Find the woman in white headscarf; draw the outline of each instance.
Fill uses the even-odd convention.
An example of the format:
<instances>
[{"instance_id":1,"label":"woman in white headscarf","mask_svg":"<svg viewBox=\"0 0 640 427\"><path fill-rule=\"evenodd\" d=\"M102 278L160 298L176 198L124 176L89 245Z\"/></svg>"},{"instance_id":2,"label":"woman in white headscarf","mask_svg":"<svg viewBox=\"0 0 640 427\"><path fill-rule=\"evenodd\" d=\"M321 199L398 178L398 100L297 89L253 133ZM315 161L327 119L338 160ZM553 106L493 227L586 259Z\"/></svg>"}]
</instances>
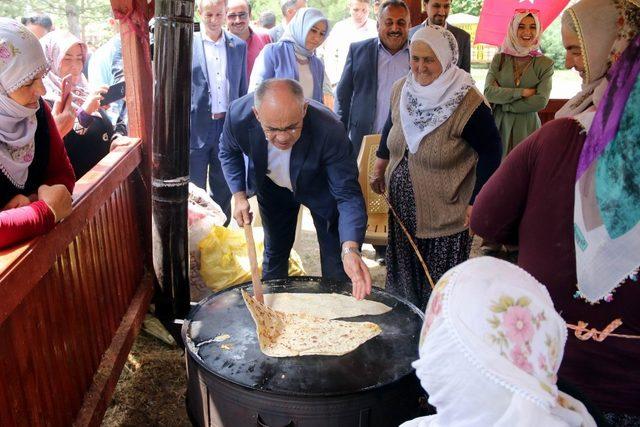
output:
<instances>
[{"instance_id":1,"label":"woman in white headscarf","mask_svg":"<svg viewBox=\"0 0 640 427\"><path fill-rule=\"evenodd\" d=\"M554 61L540 53L540 41L542 33L537 10L519 10L514 15L510 23L508 32L498 54L494 56L485 83L484 95L489 103L493 104L493 111L497 127L500 131L503 147L503 158L519 143L540 127L541 123L537 113L547 106L551 90Z\"/></svg>"},{"instance_id":2,"label":"woman in white headscarf","mask_svg":"<svg viewBox=\"0 0 640 427\"><path fill-rule=\"evenodd\" d=\"M628 44L638 30L640 15L638 6L626 3L626 13L622 14L621 2L609 0L582 0L566 10L562 22L563 42L567 50L566 66L578 70L583 78L583 90L566 104L558 119L548 122L513 150L478 196L471 223L472 229L482 237L499 243L519 245L518 265L526 270L547 287L557 309L568 323L587 322L589 327L602 331L615 319L621 318L623 322L614 332L626 335L640 335L640 289L637 272L640 261L639 193L640 183L640 132L639 103L628 85L637 84L640 56L639 40ZM636 367L640 356L638 340L609 337L601 342L590 340L584 341L570 335L560 375L574 385L602 410L632 420L614 425L640 425L640 370ZM615 76L606 92L597 87L606 86L607 72ZM611 63L618 58L622 59L609 69Z\"/></svg>"},{"instance_id":3,"label":"woman in white headscarf","mask_svg":"<svg viewBox=\"0 0 640 427\"><path fill-rule=\"evenodd\" d=\"M71 212L71 194L76 181L49 107L41 98L46 93L42 79L46 72L47 66L39 41L28 29L17 22L7 18L0 18L0 248L5 247L46 232ZM63 108L57 103L55 109L60 112Z\"/></svg>"},{"instance_id":4,"label":"woman in white headscarf","mask_svg":"<svg viewBox=\"0 0 640 427\"><path fill-rule=\"evenodd\" d=\"M371 184L374 191L381 193L388 189L390 202L415 241L435 282L445 272L468 258L471 247L468 220L475 196L499 164L501 156L500 139L491 112L482 95L477 91L470 75L456 65L458 56L457 42L452 34L444 28L428 26L417 31L412 38L410 46L410 74L394 83L389 117L385 126ZM426 306L431 289L425 273L398 221L390 214L386 257L387 275L386 290L407 299L422 309Z\"/></svg>"},{"instance_id":5,"label":"woman in white headscarf","mask_svg":"<svg viewBox=\"0 0 640 427\"><path fill-rule=\"evenodd\" d=\"M250 77L249 92L254 91L262 81L272 78L289 78L298 81L303 88L304 96L323 103L323 88L325 81L325 69L323 63L316 55L316 49L325 41L329 31L329 21L320 10L313 8L300 8L288 25L284 35L278 42L266 45L257 57Z\"/></svg>"},{"instance_id":6,"label":"woman in white headscarf","mask_svg":"<svg viewBox=\"0 0 640 427\"><path fill-rule=\"evenodd\" d=\"M470 260L452 269L440 280L430 298L421 335L418 360L413 363L418 377L429 398L429 403L436 408L437 414L405 422L401 427L491 426L496 427L595 427L596 423L581 402L558 390L556 383L567 335L566 324L556 311L546 289L525 271L505 261L487 257Z\"/></svg>"}]
</instances>

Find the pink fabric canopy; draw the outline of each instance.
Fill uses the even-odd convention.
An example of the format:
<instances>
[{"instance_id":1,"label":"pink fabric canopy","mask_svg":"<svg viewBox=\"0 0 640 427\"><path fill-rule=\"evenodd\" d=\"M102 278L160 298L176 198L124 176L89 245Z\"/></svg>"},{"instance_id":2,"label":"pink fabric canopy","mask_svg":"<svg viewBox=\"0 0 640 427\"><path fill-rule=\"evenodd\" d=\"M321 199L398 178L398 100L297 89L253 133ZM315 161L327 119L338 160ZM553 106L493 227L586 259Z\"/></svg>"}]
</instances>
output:
<instances>
[{"instance_id":1,"label":"pink fabric canopy","mask_svg":"<svg viewBox=\"0 0 640 427\"><path fill-rule=\"evenodd\" d=\"M539 11L539 16L542 27L546 29L568 4L569 0L484 0L475 39L475 43L484 43L497 46L501 45L506 35L510 21L516 10L520 11L530 9Z\"/></svg>"}]
</instances>

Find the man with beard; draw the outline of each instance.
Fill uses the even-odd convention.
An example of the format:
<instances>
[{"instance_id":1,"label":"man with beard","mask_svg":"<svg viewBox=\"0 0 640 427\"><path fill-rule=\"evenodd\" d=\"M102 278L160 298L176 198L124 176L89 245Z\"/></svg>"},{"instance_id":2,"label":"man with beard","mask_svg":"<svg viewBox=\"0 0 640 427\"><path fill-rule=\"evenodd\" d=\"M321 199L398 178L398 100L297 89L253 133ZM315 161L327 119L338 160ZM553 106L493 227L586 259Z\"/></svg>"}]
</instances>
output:
<instances>
[{"instance_id":1,"label":"man with beard","mask_svg":"<svg viewBox=\"0 0 640 427\"><path fill-rule=\"evenodd\" d=\"M326 41L318 54L321 56L325 64L325 69L331 85L335 86L339 81L345 65L350 44L367 39L372 38L376 36L376 21L369 19L370 4L368 0L349 0L349 9L350 17L336 23L332 28Z\"/></svg>"},{"instance_id":2,"label":"man with beard","mask_svg":"<svg viewBox=\"0 0 640 427\"><path fill-rule=\"evenodd\" d=\"M381 133L388 116L392 86L395 81L407 75L410 68L407 38L410 22L410 14L407 6L403 0L387 0L380 5L378 20L378 37L354 43L350 46L342 77L336 89L335 111L345 126L354 149L354 156L358 155L363 137L369 134ZM376 259L381 263L384 259L384 246L376 246Z\"/></svg>"},{"instance_id":3,"label":"man with beard","mask_svg":"<svg viewBox=\"0 0 640 427\"><path fill-rule=\"evenodd\" d=\"M251 71L256 58L265 45L271 42L269 35L265 33L258 32L251 28L249 23L252 18L251 13L251 4L246 0L229 0L227 7L227 27L230 32L244 41L247 45L247 76L251 76Z\"/></svg>"},{"instance_id":4,"label":"man with beard","mask_svg":"<svg viewBox=\"0 0 640 427\"><path fill-rule=\"evenodd\" d=\"M428 17L424 22L410 29L409 34L409 40L417 30L427 25L440 26L445 28L453 34L458 44L459 56L457 66L470 73L471 44L469 33L455 26L445 23L451 8L451 0L423 0L424 9L427 13Z\"/></svg>"}]
</instances>

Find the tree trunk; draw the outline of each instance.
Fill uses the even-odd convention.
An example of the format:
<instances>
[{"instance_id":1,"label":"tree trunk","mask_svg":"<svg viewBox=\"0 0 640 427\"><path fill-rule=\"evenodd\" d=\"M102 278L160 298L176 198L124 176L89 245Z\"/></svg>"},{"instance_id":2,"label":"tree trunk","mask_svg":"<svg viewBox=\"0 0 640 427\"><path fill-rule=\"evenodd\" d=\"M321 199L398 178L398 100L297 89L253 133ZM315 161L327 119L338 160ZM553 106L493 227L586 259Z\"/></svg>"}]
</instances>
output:
<instances>
[{"instance_id":1,"label":"tree trunk","mask_svg":"<svg viewBox=\"0 0 640 427\"><path fill-rule=\"evenodd\" d=\"M65 7L65 12L67 17L68 29L71 33L80 38L81 36L81 30L79 18L79 12L77 2L77 0L66 0Z\"/></svg>"}]
</instances>

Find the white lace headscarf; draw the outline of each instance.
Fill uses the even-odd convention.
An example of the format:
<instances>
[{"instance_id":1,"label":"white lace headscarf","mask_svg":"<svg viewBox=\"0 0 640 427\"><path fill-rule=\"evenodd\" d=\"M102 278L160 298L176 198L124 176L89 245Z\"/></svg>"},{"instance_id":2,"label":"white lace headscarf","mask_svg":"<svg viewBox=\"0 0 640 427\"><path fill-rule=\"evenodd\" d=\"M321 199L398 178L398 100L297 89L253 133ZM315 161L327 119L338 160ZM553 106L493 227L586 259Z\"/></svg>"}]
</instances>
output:
<instances>
[{"instance_id":1,"label":"white lace headscarf","mask_svg":"<svg viewBox=\"0 0 640 427\"><path fill-rule=\"evenodd\" d=\"M13 100L9 94L29 83L36 77L44 72L47 67L42 49L36 36L20 23L8 18L0 18L0 172L6 176L12 184L21 189L24 188L28 175L28 169L34 157L35 147L34 139L37 126L36 113L38 109L26 107Z\"/></svg>"},{"instance_id":2,"label":"white lace headscarf","mask_svg":"<svg viewBox=\"0 0 640 427\"><path fill-rule=\"evenodd\" d=\"M517 266L495 258L483 257L470 260L452 269L441 278L430 298L422 331L419 351L420 357L413 365L424 389L429 394L429 403L437 409L436 415L416 419L406 423L401 427L468 426L525 427L596 426L582 403L559 391L556 386L556 376L562 357L567 335L566 324L555 310L546 288Z\"/></svg>"},{"instance_id":3,"label":"white lace headscarf","mask_svg":"<svg viewBox=\"0 0 640 427\"><path fill-rule=\"evenodd\" d=\"M434 52L442 67L442 73L433 82L426 86L419 85L410 70L402 89L400 103L400 115L403 132L410 152L415 153L424 137L432 132L449 118L457 108L467 93L475 85L471 75L457 66L458 54L458 45L452 33L442 27L426 26L416 31L410 42L421 41L429 45Z\"/></svg>"}]
</instances>

